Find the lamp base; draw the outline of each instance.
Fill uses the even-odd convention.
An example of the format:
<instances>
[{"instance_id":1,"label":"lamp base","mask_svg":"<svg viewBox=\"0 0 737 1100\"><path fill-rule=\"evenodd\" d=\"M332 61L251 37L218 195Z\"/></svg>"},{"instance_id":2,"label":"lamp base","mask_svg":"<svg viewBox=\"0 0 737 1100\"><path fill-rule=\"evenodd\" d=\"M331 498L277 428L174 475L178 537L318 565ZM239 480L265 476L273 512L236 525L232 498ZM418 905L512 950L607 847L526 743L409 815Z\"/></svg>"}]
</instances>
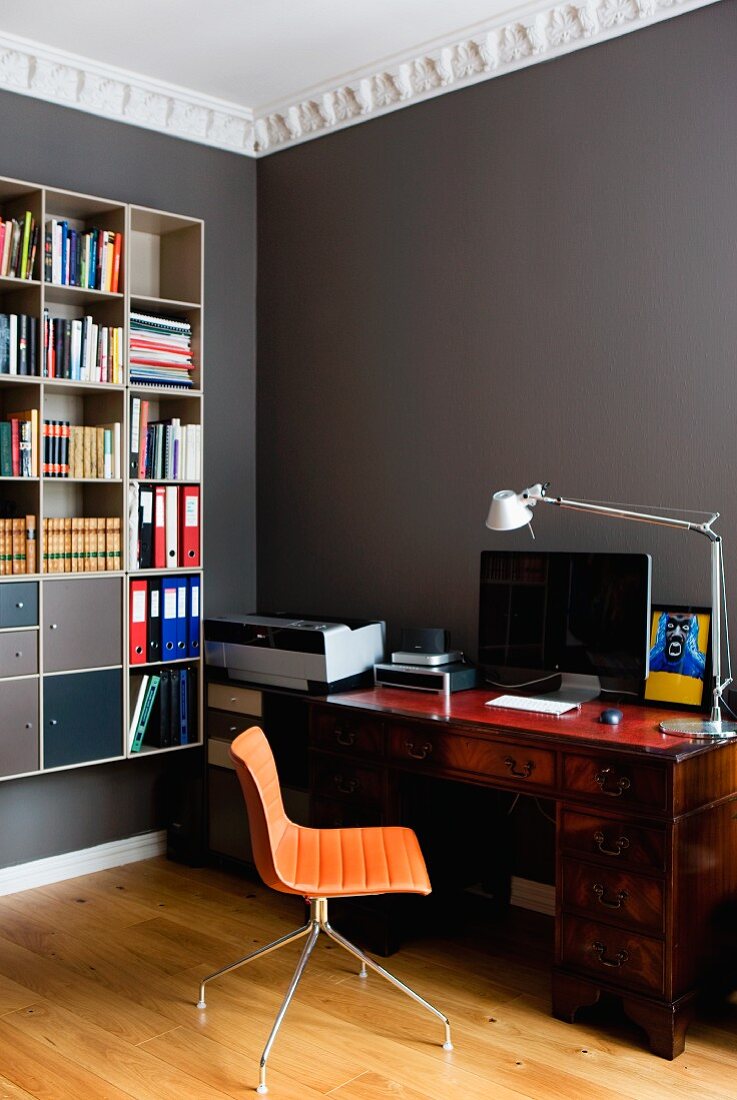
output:
<instances>
[{"instance_id":1,"label":"lamp base","mask_svg":"<svg viewBox=\"0 0 737 1100\"><path fill-rule=\"evenodd\" d=\"M700 739L723 739L737 737L737 722L721 720L691 719L675 719L659 722L659 729L664 733L679 736L685 736Z\"/></svg>"}]
</instances>

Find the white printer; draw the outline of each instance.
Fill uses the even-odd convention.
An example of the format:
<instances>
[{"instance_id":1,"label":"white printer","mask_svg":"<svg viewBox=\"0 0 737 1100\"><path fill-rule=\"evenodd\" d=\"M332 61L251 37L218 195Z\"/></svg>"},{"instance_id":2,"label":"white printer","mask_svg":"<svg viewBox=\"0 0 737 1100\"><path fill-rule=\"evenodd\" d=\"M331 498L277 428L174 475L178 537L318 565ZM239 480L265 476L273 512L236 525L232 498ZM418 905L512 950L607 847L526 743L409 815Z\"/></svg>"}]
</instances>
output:
<instances>
[{"instance_id":1,"label":"white printer","mask_svg":"<svg viewBox=\"0 0 737 1100\"><path fill-rule=\"evenodd\" d=\"M306 618L280 613L207 618L204 623L206 664L225 669L229 677L266 686L281 687L318 694L350 689L370 682L374 664L384 658L385 623L381 621L323 618Z\"/></svg>"}]
</instances>

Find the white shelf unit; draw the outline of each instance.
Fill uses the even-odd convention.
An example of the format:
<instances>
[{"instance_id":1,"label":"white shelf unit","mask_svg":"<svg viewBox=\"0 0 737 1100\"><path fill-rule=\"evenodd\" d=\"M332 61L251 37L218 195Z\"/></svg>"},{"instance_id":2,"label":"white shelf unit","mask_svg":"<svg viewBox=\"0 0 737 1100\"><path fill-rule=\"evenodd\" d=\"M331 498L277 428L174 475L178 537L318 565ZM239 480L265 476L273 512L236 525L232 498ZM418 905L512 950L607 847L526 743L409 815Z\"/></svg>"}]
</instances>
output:
<instances>
[{"instance_id":1,"label":"white shelf unit","mask_svg":"<svg viewBox=\"0 0 737 1100\"><path fill-rule=\"evenodd\" d=\"M0 507L13 503L16 515L36 515L36 573L0 576L0 688L6 701L5 717L12 724L30 706L28 722L21 721L11 749L0 747L0 780L191 748L203 742L204 684L202 655L160 666L189 664L196 672L196 738L186 745L158 748L147 745L138 753L130 753L131 677L156 665L130 666L128 621L131 577L170 573L202 575L202 569L132 571L128 553L129 423L130 395L135 392L149 399L158 419L179 415L184 423L202 423L204 223L199 219L0 177L0 217L18 217L30 209L41 230L31 279L0 277L0 313L24 313L37 318L38 328L33 376L0 374L0 421L13 412L34 408L38 416L38 478L0 477ZM119 384L42 377L43 319L46 308L52 317L75 319L91 313L96 323L123 328L124 378ZM193 329L194 391L128 385L129 314L131 309L189 319ZM45 282L44 247L46 224L50 218L63 218L79 230L95 227L122 233L119 294ZM120 479L42 477L44 419L61 419L82 425L121 423ZM120 569L78 573L43 571L43 519L65 516L119 517L121 526ZM79 689L77 693L93 709L112 681L116 678L116 708L107 728L99 730L99 751L95 749L95 727L88 730L89 748L76 751L71 735L68 748L56 734L64 718L53 718L62 688ZM84 615L111 637L115 660L102 656L54 667L65 624L51 622L52 606L69 593L70 607L80 607L74 642L84 648ZM14 593L33 594L36 609L29 623L4 622L4 607L20 616ZM34 671L12 667L16 652L33 655ZM114 613L107 632L99 601ZM202 479L200 475L200 535L202 539Z\"/></svg>"}]
</instances>

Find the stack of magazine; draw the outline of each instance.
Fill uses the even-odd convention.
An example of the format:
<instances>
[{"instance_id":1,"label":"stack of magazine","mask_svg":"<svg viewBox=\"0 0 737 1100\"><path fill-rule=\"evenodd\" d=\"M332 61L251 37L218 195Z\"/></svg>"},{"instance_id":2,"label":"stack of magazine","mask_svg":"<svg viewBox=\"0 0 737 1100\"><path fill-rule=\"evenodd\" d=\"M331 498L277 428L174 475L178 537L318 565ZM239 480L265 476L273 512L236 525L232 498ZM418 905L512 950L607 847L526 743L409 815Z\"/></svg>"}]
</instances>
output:
<instances>
[{"instance_id":1,"label":"stack of magazine","mask_svg":"<svg viewBox=\"0 0 737 1100\"><path fill-rule=\"evenodd\" d=\"M191 326L188 321L131 311L130 322L130 383L134 385L147 384L180 388L191 388L193 384L191 376L192 361L191 340Z\"/></svg>"}]
</instances>

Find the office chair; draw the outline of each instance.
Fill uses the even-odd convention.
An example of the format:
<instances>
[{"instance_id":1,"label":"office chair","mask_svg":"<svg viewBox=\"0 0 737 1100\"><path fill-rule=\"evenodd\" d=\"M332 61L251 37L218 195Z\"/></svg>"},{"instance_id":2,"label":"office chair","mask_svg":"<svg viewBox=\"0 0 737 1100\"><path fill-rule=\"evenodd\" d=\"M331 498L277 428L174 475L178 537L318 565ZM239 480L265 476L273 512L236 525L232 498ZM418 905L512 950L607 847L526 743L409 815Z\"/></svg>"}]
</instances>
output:
<instances>
[{"instance_id":1,"label":"office chair","mask_svg":"<svg viewBox=\"0 0 737 1100\"><path fill-rule=\"evenodd\" d=\"M328 901L332 898L389 893L413 893L427 895L431 888L425 864L416 836L410 828L392 827L315 829L295 825L285 815L274 758L263 730L254 726L236 737L230 751L246 802L255 864L265 884L280 892L304 896L311 906L307 924L207 976L201 983L197 1008L205 1009L205 986L213 979L305 936L307 941L261 1056L257 1093L267 1093L266 1077L267 1061L279 1029L321 931L361 961L360 978L366 978L368 966L441 1020L445 1030L444 1050L453 1050L449 1021L447 1017L333 929L328 920Z\"/></svg>"}]
</instances>

